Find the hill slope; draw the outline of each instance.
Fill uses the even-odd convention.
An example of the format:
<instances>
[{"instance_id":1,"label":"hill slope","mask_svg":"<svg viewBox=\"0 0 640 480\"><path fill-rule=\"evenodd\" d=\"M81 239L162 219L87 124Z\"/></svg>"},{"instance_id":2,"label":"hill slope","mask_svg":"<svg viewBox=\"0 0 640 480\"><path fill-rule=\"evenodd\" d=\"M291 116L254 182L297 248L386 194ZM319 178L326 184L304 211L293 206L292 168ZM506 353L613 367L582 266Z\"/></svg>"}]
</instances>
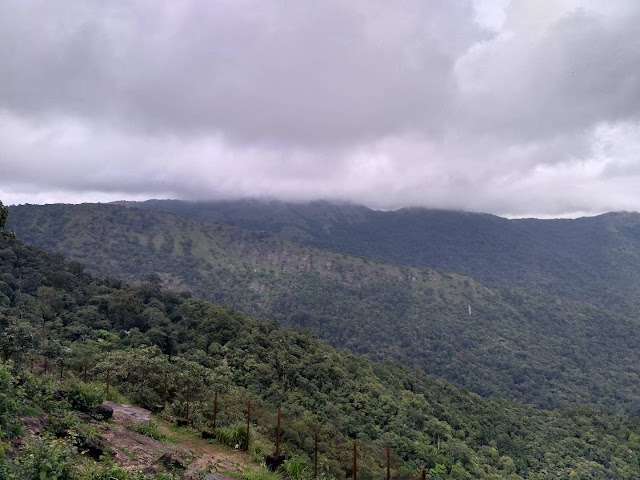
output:
<instances>
[{"instance_id":1,"label":"hill slope","mask_svg":"<svg viewBox=\"0 0 640 480\"><path fill-rule=\"evenodd\" d=\"M57 393L82 408L84 399L101 384L85 385L78 379L88 363L91 377L101 379L110 370L112 386L144 405L157 405L169 380L167 416L185 415L184 381L190 379L191 425L202 427L210 422L212 389L220 389L224 408L219 418L220 433L243 417L244 399L254 402L253 433L263 439L272 434L275 409L282 407L284 421L283 450L310 462L311 432L319 431L322 470L330 478L349 477L351 439L358 438L361 478L368 480L383 476L382 445L391 445L394 453L393 478L410 479L422 463L431 469L432 479L542 480L548 478L589 478L634 479L640 475L640 424L637 418L610 417L586 408L572 407L557 411L544 411L517 403L484 399L442 381L386 361L383 365L333 348L301 332L279 329L274 322L248 318L233 310L190 298L185 294L160 289L154 282L127 288L115 279L99 279L84 273L81 266L11 239L0 239L0 274L3 297L0 313L1 348L4 359L11 359L10 368L0 364L1 439L10 439L26 412L64 407L65 402L53 401L52 382L40 382L27 371L33 353L46 354L53 366L66 361L68 392L56 384ZM33 456L17 457L20 472L32 468ZM0 452L0 472L7 466L4 447ZM62 450L60 441L53 440L48 449ZM65 428L68 416L55 421ZM62 463L69 458L61 455L55 460ZM41 340L33 332L45 331ZM107 477L86 475L87 480Z\"/></svg>"},{"instance_id":2,"label":"hill slope","mask_svg":"<svg viewBox=\"0 0 640 480\"><path fill-rule=\"evenodd\" d=\"M505 219L494 215L413 208L387 212L372 210L362 206L321 202L301 204L250 200L206 202L192 202L151 200L146 202L122 202L131 206L175 213L187 217L271 232L296 242L369 258L390 264L437 268L469 274L481 280L500 285L532 288L573 299L588 301L613 310L636 315L640 310L640 215L636 213L616 213L570 220Z\"/></svg>"},{"instance_id":3,"label":"hill slope","mask_svg":"<svg viewBox=\"0 0 640 480\"><path fill-rule=\"evenodd\" d=\"M552 407L569 402L597 405L609 411L640 413L640 330L637 322L584 303L549 296L483 285L469 277L430 270L392 266L294 244L264 233L180 218L166 213L144 211L110 205L17 206L11 209L11 223L23 240L63 252L97 270L110 272L131 281L140 281L157 272L165 285L189 290L197 296L230 305L252 315L277 318L282 325L309 327L331 343L381 360L388 356L464 385L483 395L496 395Z\"/></svg>"}]
</instances>

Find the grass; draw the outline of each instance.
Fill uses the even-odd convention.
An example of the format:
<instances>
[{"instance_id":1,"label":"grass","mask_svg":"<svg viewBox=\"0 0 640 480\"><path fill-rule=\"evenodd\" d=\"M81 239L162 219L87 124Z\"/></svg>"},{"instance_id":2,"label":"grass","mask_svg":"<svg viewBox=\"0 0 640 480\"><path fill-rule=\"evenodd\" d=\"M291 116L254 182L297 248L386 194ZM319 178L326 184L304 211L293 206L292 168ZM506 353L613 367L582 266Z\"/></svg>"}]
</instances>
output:
<instances>
[{"instance_id":1,"label":"grass","mask_svg":"<svg viewBox=\"0 0 640 480\"><path fill-rule=\"evenodd\" d=\"M127 428L134 431L158 441L166 441L166 435L160 431L158 423L154 420L150 420L148 421L144 421L128 427Z\"/></svg>"},{"instance_id":2,"label":"grass","mask_svg":"<svg viewBox=\"0 0 640 480\"><path fill-rule=\"evenodd\" d=\"M277 473L271 471L264 467L258 467L256 468L247 468L240 474L236 474L236 477L241 479L248 480L283 480Z\"/></svg>"}]
</instances>

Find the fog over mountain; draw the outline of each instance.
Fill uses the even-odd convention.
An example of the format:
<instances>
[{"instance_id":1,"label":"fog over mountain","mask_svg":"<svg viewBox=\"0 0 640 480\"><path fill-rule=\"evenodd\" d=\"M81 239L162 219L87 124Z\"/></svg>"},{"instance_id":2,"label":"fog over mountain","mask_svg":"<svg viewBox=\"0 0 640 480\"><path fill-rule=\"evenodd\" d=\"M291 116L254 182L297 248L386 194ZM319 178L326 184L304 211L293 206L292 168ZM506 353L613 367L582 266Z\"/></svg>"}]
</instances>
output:
<instances>
[{"instance_id":1,"label":"fog over mountain","mask_svg":"<svg viewBox=\"0 0 640 480\"><path fill-rule=\"evenodd\" d=\"M0 197L5 203L70 202L155 198L207 199L264 196L288 200L332 199L353 201L381 209L416 206L484 211L504 215L561 216L617 210L639 210L640 152L640 5L633 1L600 2L571 0L487 1L323 1L310 3L289 1L90 2L0 2Z\"/></svg>"}]
</instances>

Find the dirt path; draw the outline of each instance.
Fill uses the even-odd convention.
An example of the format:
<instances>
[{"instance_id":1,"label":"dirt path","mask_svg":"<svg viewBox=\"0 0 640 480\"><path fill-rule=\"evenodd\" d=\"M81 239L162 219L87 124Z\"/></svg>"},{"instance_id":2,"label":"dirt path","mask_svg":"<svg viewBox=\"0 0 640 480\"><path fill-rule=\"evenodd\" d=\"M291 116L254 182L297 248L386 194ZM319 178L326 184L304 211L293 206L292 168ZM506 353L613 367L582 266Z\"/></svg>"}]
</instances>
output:
<instances>
[{"instance_id":1,"label":"dirt path","mask_svg":"<svg viewBox=\"0 0 640 480\"><path fill-rule=\"evenodd\" d=\"M146 473L157 473L163 463L170 466L175 460L186 467L183 478L188 479L195 478L197 474L204 471L208 473L206 480L233 480L221 472L236 472L241 473L244 467L251 464L246 454L219 445L209 444L192 431L172 428L165 422L157 420L151 412L140 407L112 402L104 402L103 405L113 409L113 424L102 436L114 451L116 462L129 471L142 471ZM166 441L155 440L127 428L148 420L154 420L158 422L160 432L166 436Z\"/></svg>"}]
</instances>

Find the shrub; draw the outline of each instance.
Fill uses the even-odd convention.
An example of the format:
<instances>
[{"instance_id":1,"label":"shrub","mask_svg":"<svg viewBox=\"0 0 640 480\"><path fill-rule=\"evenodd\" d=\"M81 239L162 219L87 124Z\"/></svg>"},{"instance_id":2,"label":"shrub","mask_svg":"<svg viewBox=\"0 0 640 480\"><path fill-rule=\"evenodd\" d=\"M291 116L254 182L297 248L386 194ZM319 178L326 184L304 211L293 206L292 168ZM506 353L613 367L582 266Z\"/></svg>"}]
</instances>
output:
<instances>
[{"instance_id":1,"label":"shrub","mask_svg":"<svg viewBox=\"0 0 640 480\"><path fill-rule=\"evenodd\" d=\"M0 366L0 428L4 429L6 432L12 435L16 433L15 428L15 417L19 409L19 404L16 393L13 377L4 366Z\"/></svg>"},{"instance_id":2,"label":"shrub","mask_svg":"<svg viewBox=\"0 0 640 480\"><path fill-rule=\"evenodd\" d=\"M280 476L277 473L269 471L269 470L263 467L257 468L246 468L240 476L246 480L281 480Z\"/></svg>"},{"instance_id":3,"label":"shrub","mask_svg":"<svg viewBox=\"0 0 640 480\"><path fill-rule=\"evenodd\" d=\"M60 414L52 415L46 429L58 438L75 436L75 433L78 428L79 424L78 418L71 412L67 412Z\"/></svg>"},{"instance_id":4,"label":"shrub","mask_svg":"<svg viewBox=\"0 0 640 480\"><path fill-rule=\"evenodd\" d=\"M76 478L71 464L72 453L71 449L62 441L46 437L44 438L32 437L27 443L22 455L9 465L7 477L11 479L30 480L42 479L73 480Z\"/></svg>"},{"instance_id":5,"label":"shrub","mask_svg":"<svg viewBox=\"0 0 640 480\"><path fill-rule=\"evenodd\" d=\"M241 422L239 422L230 426L224 427L218 427L215 432L217 440L224 444L231 447L242 447L246 445L246 425Z\"/></svg>"},{"instance_id":6,"label":"shrub","mask_svg":"<svg viewBox=\"0 0 640 480\"><path fill-rule=\"evenodd\" d=\"M255 435L251 441L249 450L248 452L251 458L254 462L259 463L263 462L266 456L270 453L271 445L263 439L258 437L257 439Z\"/></svg>"},{"instance_id":7,"label":"shrub","mask_svg":"<svg viewBox=\"0 0 640 480\"><path fill-rule=\"evenodd\" d=\"M301 459L297 457L293 457L285 460L283 466L286 473L290 480L303 480L307 478L307 474L308 468L305 462Z\"/></svg>"},{"instance_id":8,"label":"shrub","mask_svg":"<svg viewBox=\"0 0 640 480\"><path fill-rule=\"evenodd\" d=\"M104 401L104 392L97 386L76 381L71 384L67 393L67 399L71 407L75 410L87 413Z\"/></svg>"}]
</instances>

